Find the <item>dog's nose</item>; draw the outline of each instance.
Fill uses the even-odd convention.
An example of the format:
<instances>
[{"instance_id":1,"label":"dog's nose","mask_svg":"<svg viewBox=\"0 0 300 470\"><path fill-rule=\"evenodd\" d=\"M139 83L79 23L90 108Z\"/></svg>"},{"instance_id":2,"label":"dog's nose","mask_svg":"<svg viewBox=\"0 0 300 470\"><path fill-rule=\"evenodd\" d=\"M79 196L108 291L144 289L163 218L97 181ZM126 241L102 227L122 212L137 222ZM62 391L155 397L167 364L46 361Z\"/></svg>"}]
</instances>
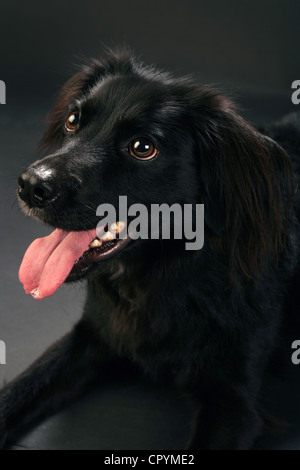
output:
<instances>
[{"instance_id":1,"label":"dog's nose","mask_svg":"<svg viewBox=\"0 0 300 470\"><path fill-rule=\"evenodd\" d=\"M36 207L42 207L54 201L57 197L58 192L55 184L53 180L49 177L43 177L37 172L31 169L24 172L19 176L18 181L19 186L18 191L20 198L25 202L31 206Z\"/></svg>"}]
</instances>

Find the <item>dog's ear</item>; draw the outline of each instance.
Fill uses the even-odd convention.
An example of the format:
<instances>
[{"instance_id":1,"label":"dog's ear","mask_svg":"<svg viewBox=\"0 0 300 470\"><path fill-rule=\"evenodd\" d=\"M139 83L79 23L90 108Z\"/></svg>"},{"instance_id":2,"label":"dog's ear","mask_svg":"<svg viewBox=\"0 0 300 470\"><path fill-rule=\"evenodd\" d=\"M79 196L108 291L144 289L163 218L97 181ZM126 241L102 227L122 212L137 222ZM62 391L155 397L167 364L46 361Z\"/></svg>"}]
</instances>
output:
<instances>
[{"instance_id":1,"label":"dog's ear","mask_svg":"<svg viewBox=\"0 0 300 470\"><path fill-rule=\"evenodd\" d=\"M134 66L134 59L130 50L124 46L113 50L107 48L104 53L102 59L91 59L73 76L67 81L60 91L57 97L56 102L52 110L48 113L47 118L49 125L39 145L39 153L45 153L51 151L60 145L64 135L63 128L69 113L69 107L76 98L80 98L104 76L109 74L116 73L127 68L130 72Z\"/></svg>"},{"instance_id":2,"label":"dog's ear","mask_svg":"<svg viewBox=\"0 0 300 470\"><path fill-rule=\"evenodd\" d=\"M208 231L228 255L234 277L238 277L241 272L248 278L255 278L263 268L267 266L270 260L277 258L284 245L284 228L287 218L287 214L294 192L293 174L289 158L280 146L256 130L237 113L233 104L215 91L208 88L195 87L190 93L190 125L194 132L198 155L200 194L205 210L205 221Z\"/></svg>"},{"instance_id":3,"label":"dog's ear","mask_svg":"<svg viewBox=\"0 0 300 470\"><path fill-rule=\"evenodd\" d=\"M67 81L58 94L55 105L46 117L49 124L48 127L41 140L38 149L40 153L45 153L51 151L60 145L63 135L64 124L68 116L69 108L70 104L86 90L88 86L90 86L95 72L93 66L87 66L78 72Z\"/></svg>"}]
</instances>

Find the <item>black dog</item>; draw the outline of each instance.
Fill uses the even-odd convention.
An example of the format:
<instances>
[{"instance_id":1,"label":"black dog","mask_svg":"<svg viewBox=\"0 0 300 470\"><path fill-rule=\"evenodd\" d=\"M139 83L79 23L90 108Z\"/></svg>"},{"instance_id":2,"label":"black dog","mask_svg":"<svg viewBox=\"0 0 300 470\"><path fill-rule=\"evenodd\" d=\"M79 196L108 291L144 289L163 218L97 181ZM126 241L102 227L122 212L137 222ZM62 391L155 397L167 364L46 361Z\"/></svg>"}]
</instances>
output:
<instances>
[{"instance_id":1,"label":"black dog","mask_svg":"<svg viewBox=\"0 0 300 470\"><path fill-rule=\"evenodd\" d=\"M130 360L155 379L163 377L190 393L199 405L194 432L189 444L190 449L249 449L263 429L264 420L259 401L262 378L275 341L280 321L297 268L299 231L295 210L295 178L290 159L278 143L254 129L238 115L233 104L214 90L185 79L178 79L139 64L126 53L109 53L104 60L94 60L66 83L50 116L50 125L42 141L42 148L49 155L35 163L19 178L19 197L21 206L25 212L58 229L45 239L36 240L25 256L19 275L26 291L39 299L52 294L64 280L73 281L88 275L88 294L82 319L71 332L42 356L32 367L0 392L0 438L2 447L16 438L30 425L83 393L91 383L104 376L107 366L123 360ZM132 240L128 238L94 242L94 248L87 249L90 242L96 238L95 228L99 221L95 210L100 203L109 203L118 209L119 195L127 195L129 205L140 202L150 209L151 204L205 204L205 242L202 250L185 250L185 239ZM291 154L299 152L299 130L291 124L278 137L288 145Z\"/></svg>"}]
</instances>

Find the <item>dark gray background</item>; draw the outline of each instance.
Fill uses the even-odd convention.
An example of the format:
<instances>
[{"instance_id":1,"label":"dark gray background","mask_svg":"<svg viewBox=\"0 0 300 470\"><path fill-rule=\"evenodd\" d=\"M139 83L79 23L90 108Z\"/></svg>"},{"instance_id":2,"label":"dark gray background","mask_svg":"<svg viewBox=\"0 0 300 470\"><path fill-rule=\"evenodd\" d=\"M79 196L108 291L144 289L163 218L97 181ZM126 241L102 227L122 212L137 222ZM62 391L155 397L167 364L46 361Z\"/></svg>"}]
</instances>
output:
<instances>
[{"instance_id":1,"label":"dark gray background","mask_svg":"<svg viewBox=\"0 0 300 470\"><path fill-rule=\"evenodd\" d=\"M245 89L272 91L285 90L290 82L295 79L294 74L299 66L298 58L299 2L295 0L261 0L244 0L210 1L188 0L184 2L176 0L128 1L113 0L109 2L96 0L78 1L25 2L2 0L0 9L1 39L1 75L10 85L10 101L14 99L15 86L19 91L41 95L52 93L65 78L65 74L76 55L80 57L100 54L102 44L126 43L132 46L137 54L149 61L183 74L190 73L196 74L205 82L215 82Z\"/></svg>"},{"instance_id":2,"label":"dark gray background","mask_svg":"<svg viewBox=\"0 0 300 470\"><path fill-rule=\"evenodd\" d=\"M58 89L85 57L102 55L103 45L127 44L147 63L153 63L178 75L193 74L203 83L217 85L232 96L241 107L243 115L255 123L262 123L296 110L291 101L291 82L300 78L299 43L300 4L298 0L206 1L188 0L184 1L139 1L135 0L42 2L34 1L26 2L2 0L0 6L0 79L7 83L7 105L0 105L1 213L0 251L1 255L0 288L0 339L5 341L7 346L7 366L0 365L0 385L16 376L53 342L71 327L79 317L84 297L84 285L62 287L54 296L39 303L26 296L17 278L18 268L26 248L35 237L49 233L49 229L22 216L15 202L16 179L19 173L37 157L36 146L45 126L43 118L53 100ZM182 449L189 429L188 418L190 414L186 401L173 392L137 379L126 379L103 387L60 414L46 421L22 440L16 448L49 449L59 448L130 449ZM278 416L289 421L291 425L287 432L264 440L259 446L267 448L299 448L299 436L300 410L296 400L300 384L300 367L290 366L288 376L269 385L267 397ZM288 348L285 353L288 360L291 352ZM294 340L300 335L296 330Z\"/></svg>"}]
</instances>

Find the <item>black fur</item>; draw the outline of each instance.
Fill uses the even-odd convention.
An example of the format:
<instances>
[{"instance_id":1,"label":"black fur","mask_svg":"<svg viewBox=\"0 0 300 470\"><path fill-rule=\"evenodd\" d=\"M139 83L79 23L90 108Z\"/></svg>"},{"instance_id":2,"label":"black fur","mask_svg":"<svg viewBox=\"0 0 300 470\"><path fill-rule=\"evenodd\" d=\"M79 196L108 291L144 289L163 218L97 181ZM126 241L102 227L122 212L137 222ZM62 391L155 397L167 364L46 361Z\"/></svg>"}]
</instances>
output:
<instances>
[{"instance_id":1,"label":"black fur","mask_svg":"<svg viewBox=\"0 0 300 470\"><path fill-rule=\"evenodd\" d=\"M68 230L83 230L94 228L99 221L95 214L96 206L108 201L118 207L118 195L127 195L129 205L139 201L149 207L153 203L205 203L205 244L202 250L193 252L184 250L184 242L179 240L139 240L131 243L113 259L98 264L88 277L88 294L82 318L73 331L50 349L28 370L0 392L0 439L2 446L12 441L30 425L81 394L92 382L104 376L107 366L124 358L136 364L154 379L164 378L189 392L198 405L194 432L188 445L190 449L249 449L262 431L263 419L259 404L261 381L273 347L299 259L299 231L294 209L295 180L289 158L279 145L253 128L239 116L233 104L216 91L184 79L177 79L138 63L126 53L109 53L103 60L93 60L65 85L50 116L50 124L41 145L42 150L52 152L32 166L48 165L56 170L56 184L60 189L60 197L44 208L30 207L31 214L53 226ZM285 127L280 125L266 130L291 154L299 158L299 125L291 122ZM136 161L124 149L130 141L139 136L149 137L159 149L159 156L150 162ZM71 111L79 105L81 110L80 129L71 135L65 133L64 124Z\"/></svg>"}]
</instances>

